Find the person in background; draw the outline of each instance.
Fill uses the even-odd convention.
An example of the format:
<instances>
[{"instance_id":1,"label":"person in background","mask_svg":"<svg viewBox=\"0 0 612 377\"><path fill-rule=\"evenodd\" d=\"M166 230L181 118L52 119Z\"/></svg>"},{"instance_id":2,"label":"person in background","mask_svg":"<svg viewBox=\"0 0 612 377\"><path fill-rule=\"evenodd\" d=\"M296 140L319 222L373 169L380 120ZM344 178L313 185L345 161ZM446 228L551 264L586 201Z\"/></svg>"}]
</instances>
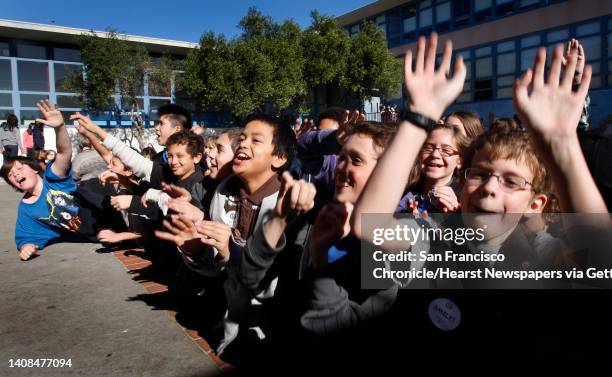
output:
<instances>
[{"instance_id":1,"label":"person in background","mask_svg":"<svg viewBox=\"0 0 612 377\"><path fill-rule=\"evenodd\" d=\"M141 155L149 159L150 160L154 159L153 158L156 154L157 153L153 147L148 146L148 147L143 148L141 151Z\"/></svg>"},{"instance_id":2,"label":"person in background","mask_svg":"<svg viewBox=\"0 0 612 377\"><path fill-rule=\"evenodd\" d=\"M471 140L472 140L484 132L484 128L480 119L476 114L466 111L455 111L450 114L446 119L445 125L446 124L456 128L469 138Z\"/></svg>"},{"instance_id":3,"label":"person in background","mask_svg":"<svg viewBox=\"0 0 612 377\"><path fill-rule=\"evenodd\" d=\"M46 150L45 163L47 163L55 159L56 157L56 151L52 149L48 149L50 150Z\"/></svg>"},{"instance_id":4,"label":"person in background","mask_svg":"<svg viewBox=\"0 0 612 377\"><path fill-rule=\"evenodd\" d=\"M91 141L86 138L81 136L79 139L79 148L80 152L72 159L72 176L75 182L80 183L90 180L94 180L97 184L97 179L98 175L107 169L107 163L100 155L97 151L93 149Z\"/></svg>"},{"instance_id":5,"label":"person in background","mask_svg":"<svg viewBox=\"0 0 612 377\"><path fill-rule=\"evenodd\" d=\"M35 151L45 150L44 149L45 144L44 131L44 124L38 122L34 122L33 131L34 152Z\"/></svg>"},{"instance_id":6,"label":"person in background","mask_svg":"<svg viewBox=\"0 0 612 377\"><path fill-rule=\"evenodd\" d=\"M26 151L22 148L21 139L19 131L19 127L18 118L13 113L7 116L7 120L0 129L0 147L5 159L9 157L16 157L19 153L20 149L23 155Z\"/></svg>"},{"instance_id":7,"label":"person in background","mask_svg":"<svg viewBox=\"0 0 612 377\"><path fill-rule=\"evenodd\" d=\"M34 152L33 126L33 124L29 124L27 129L22 135L22 141L23 149L25 149L25 153L28 157L32 157Z\"/></svg>"}]
</instances>

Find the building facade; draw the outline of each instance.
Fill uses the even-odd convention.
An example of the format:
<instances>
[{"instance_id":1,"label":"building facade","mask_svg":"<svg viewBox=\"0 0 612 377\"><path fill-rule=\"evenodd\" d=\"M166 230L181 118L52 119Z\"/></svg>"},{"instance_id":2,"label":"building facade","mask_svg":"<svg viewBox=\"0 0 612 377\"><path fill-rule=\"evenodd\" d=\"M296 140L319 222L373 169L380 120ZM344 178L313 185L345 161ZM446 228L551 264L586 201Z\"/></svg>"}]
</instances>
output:
<instances>
[{"instance_id":1,"label":"building facade","mask_svg":"<svg viewBox=\"0 0 612 377\"><path fill-rule=\"evenodd\" d=\"M53 103L57 103L66 114L81 110L77 93L70 92L64 84L64 79L74 70L82 70L82 66L77 38L82 34L90 32L85 29L73 28L9 20L0 20L0 121L5 120L8 114L15 113L24 126L40 116L35 104L42 99L49 98ZM166 85L149 86L143 77L142 95L138 97L140 107L150 124L156 120L156 109L163 104L171 102L181 104L192 109L194 104L184 99L176 85L174 79ZM191 49L198 45L194 43L128 35L124 38L130 43L141 44L146 48L153 59L158 59L163 54L169 54L178 59L184 58ZM117 107L115 111L100 115L96 120L103 126L130 125L127 104L122 104L120 96L116 94L115 99ZM106 32L95 32L100 36L105 36Z\"/></svg>"},{"instance_id":2,"label":"building facade","mask_svg":"<svg viewBox=\"0 0 612 377\"><path fill-rule=\"evenodd\" d=\"M401 60L408 49L415 49L417 37L437 31L443 44L446 39L452 39L455 52L463 57L469 70L463 92L450 110L469 110L478 113L487 124L494 118L514 116L511 97L513 83L527 68L531 67L538 47L543 45L550 53L556 44L565 42L571 38L579 39L585 49L587 61L593 68L593 77L589 93L591 100L591 124L595 127L612 115L612 1L590 0L415 0L409 1L381 0L338 17L338 21L352 35L356 35L363 20L372 20L385 32L390 51ZM403 93L399 93L388 101L402 106L404 102Z\"/></svg>"}]
</instances>

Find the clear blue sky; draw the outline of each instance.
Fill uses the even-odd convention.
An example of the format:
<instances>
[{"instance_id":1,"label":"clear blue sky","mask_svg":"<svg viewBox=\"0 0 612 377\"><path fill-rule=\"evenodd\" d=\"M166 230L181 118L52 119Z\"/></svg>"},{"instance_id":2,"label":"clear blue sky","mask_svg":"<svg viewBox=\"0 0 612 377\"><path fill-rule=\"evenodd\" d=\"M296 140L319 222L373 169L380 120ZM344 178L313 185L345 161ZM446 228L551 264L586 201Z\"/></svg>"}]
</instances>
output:
<instances>
[{"instance_id":1,"label":"clear blue sky","mask_svg":"<svg viewBox=\"0 0 612 377\"><path fill-rule=\"evenodd\" d=\"M204 31L212 31L225 34L228 38L238 35L237 24L251 6L255 6L263 13L271 16L277 21L292 19L305 28L310 24L310 10L317 9L322 14L337 16L372 2L374 0L281 0L257 1L221 0L217 1L205 0L91 0L87 1L69 0L10 0L2 2L0 18L49 24L53 21L57 25L90 29L103 30L110 26L123 33L162 38L197 42Z\"/></svg>"}]
</instances>

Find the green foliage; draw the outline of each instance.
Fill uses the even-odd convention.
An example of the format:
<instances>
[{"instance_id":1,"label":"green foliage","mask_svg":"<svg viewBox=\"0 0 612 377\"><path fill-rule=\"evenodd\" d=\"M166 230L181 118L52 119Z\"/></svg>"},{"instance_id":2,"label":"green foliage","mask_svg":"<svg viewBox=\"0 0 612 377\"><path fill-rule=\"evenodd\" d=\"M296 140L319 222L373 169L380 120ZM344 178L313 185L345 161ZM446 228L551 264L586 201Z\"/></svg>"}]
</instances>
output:
<instances>
[{"instance_id":1,"label":"green foliage","mask_svg":"<svg viewBox=\"0 0 612 377\"><path fill-rule=\"evenodd\" d=\"M191 51L185 61L185 71L181 78L181 84L207 110L225 110L239 117L254 112L269 112L278 113L289 108L296 110L305 108L305 101L308 93L322 87L343 89L363 99L373 94L383 96L397 92L401 81L401 63L389 53L384 35L373 25L367 24L353 41L335 19L312 12L312 25L303 32L295 22L289 20L279 23L251 7L247 14L238 24L243 33L237 38L228 42L223 35L217 36L210 31L201 37L199 46Z\"/></svg>"},{"instance_id":2,"label":"green foliage","mask_svg":"<svg viewBox=\"0 0 612 377\"><path fill-rule=\"evenodd\" d=\"M105 37L98 36L94 31L79 36L79 43L81 47L81 58L84 66L83 70L84 76L80 71L76 71L67 78L66 85L72 90L79 93L83 107L93 112L106 111L115 109L114 96L118 88L124 108L131 108L138 103L136 97L143 95L144 81L146 74L154 82L163 82L166 86L172 76L175 64L173 60L168 56L163 57L157 64L153 62L144 46L127 42L123 37L114 30L109 29Z\"/></svg>"},{"instance_id":3,"label":"green foliage","mask_svg":"<svg viewBox=\"0 0 612 377\"><path fill-rule=\"evenodd\" d=\"M307 57L304 72L305 79L310 89L314 88L320 85L333 85L342 87L348 85L347 76L348 61L351 45L351 40L346 31L340 27L335 19L321 15L314 10L311 14L312 20L312 26L305 31L302 41L303 55Z\"/></svg>"},{"instance_id":4,"label":"green foliage","mask_svg":"<svg viewBox=\"0 0 612 377\"><path fill-rule=\"evenodd\" d=\"M362 99L369 98L373 95L378 96L385 97L397 92L400 88L402 76L401 75L402 64L400 60L394 57L387 48L387 43L384 33L373 22L367 21L362 24L360 31L352 41L351 52L350 57L348 62L349 88L356 93Z\"/></svg>"}]
</instances>

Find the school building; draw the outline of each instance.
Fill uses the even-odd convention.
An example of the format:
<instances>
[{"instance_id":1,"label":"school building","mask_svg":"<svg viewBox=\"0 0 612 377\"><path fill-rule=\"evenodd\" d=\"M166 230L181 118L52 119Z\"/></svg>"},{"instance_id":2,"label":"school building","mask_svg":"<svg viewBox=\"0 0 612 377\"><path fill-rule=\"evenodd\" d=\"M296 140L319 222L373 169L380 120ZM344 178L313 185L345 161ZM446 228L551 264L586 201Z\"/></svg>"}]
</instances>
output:
<instances>
[{"instance_id":1,"label":"school building","mask_svg":"<svg viewBox=\"0 0 612 377\"><path fill-rule=\"evenodd\" d=\"M65 87L64 80L70 72L82 69L78 37L90 30L60 26L0 19L0 120L4 121L9 113L17 114L21 124L27 124L40 116L35 104L42 99L49 98L53 103L57 103L66 115L81 110L77 95ZM195 112L194 103L182 92L173 79L166 85L149 86L143 77L143 94L137 98L145 119L151 124L156 120L156 109L163 104L171 102L180 104ZM164 54L169 54L178 59L184 58L190 50L198 45L190 42L138 36L128 35L123 37L130 43L141 44L147 49L153 60L158 59ZM129 125L130 105L121 103L120 95L115 96L116 110L100 115L96 120L108 126ZM100 36L105 36L106 32L96 32Z\"/></svg>"},{"instance_id":2,"label":"school building","mask_svg":"<svg viewBox=\"0 0 612 377\"><path fill-rule=\"evenodd\" d=\"M363 20L371 20L385 32L390 51L402 60L406 49L416 49L417 37L436 31L440 36L441 44L447 39L452 39L455 52L462 55L468 69L464 91L450 110L461 109L475 111L487 122L494 117L511 117L514 113L512 105L512 87L516 77L532 66L538 46L545 46L550 53L554 46L571 38L578 38L585 48L587 63L594 67L590 93L591 103L591 122L594 127L612 113L612 0L491 0L381 0L337 17L339 22L353 37L358 31ZM402 92L388 101L402 106L404 102Z\"/></svg>"}]
</instances>

